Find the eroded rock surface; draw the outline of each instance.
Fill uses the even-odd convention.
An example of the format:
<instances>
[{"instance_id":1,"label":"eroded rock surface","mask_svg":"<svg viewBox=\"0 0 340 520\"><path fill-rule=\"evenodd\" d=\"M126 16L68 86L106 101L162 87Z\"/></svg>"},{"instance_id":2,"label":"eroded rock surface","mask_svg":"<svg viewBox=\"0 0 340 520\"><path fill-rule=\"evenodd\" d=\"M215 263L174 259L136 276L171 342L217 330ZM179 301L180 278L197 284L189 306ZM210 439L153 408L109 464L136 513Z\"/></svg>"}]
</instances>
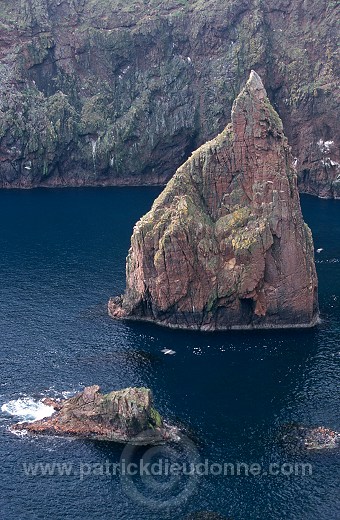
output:
<instances>
[{"instance_id":1,"label":"eroded rock surface","mask_svg":"<svg viewBox=\"0 0 340 520\"><path fill-rule=\"evenodd\" d=\"M312 235L301 214L296 175L289 146L279 117L269 102L260 77L253 71L246 85L234 103L232 113L232 123L218 136L198 149L176 173L149 212L135 225L127 262L127 286L124 296L109 301L109 312L113 317L149 320L168 326L208 330L235 328L294 327L314 326L318 317L317 283Z\"/></svg>"},{"instance_id":2,"label":"eroded rock surface","mask_svg":"<svg viewBox=\"0 0 340 520\"><path fill-rule=\"evenodd\" d=\"M229 121L232 102L253 68L261 73L270 98L282 118L296 161L302 191L329 197L340 197L339 114L339 64L337 40L339 5L336 1L260 0L147 0L0 0L0 187L162 184L167 181L193 150L219 133Z\"/></svg>"},{"instance_id":3,"label":"eroded rock surface","mask_svg":"<svg viewBox=\"0 0 340 520\"><path fill-rule=\"evenodd\" d=\"M99 386L86 387L83 392L61 402L50 400L45 402L55 408L56 412L50 417L38 421L15 424L12 428L16 430L25 430L31 433L39 434L79 436L85 438L123 442L131 441L138 435L138 444L152 444L161 442L169 438L170 434L164 425L162 418L153 406L152 392L145 388L129 388L102 395Z\"/></svg>"}]
</instances>

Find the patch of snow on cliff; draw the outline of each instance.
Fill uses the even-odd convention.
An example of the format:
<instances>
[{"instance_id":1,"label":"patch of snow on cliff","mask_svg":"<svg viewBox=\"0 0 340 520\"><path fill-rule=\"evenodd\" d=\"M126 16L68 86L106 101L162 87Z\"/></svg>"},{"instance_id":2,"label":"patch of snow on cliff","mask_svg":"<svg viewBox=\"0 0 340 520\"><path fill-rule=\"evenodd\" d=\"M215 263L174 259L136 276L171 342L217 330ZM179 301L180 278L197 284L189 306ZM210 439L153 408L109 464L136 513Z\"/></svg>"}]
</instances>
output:
<instances>
[{"instance_id":1,"label":"patch of snow on cliff","mask_svg":"<svg viewBox=\"0 0 340 520\"><path fill-rule=\"evenodd\" d=\"M330 160L331 167L332 166L336 166L338 168L340 167L340 163L336 162L332 160Z\"/></svg>"},{"instance_id":2,"label":"patch of snow on cliff","mask_svg":"<svg viewBox=\"0 0 340 520\"><path fill-rule=\"evenodd\" d=\"M320 149L323 153L328 152L329 152L331 148L334 144L334 141L328 140L330 141L323 141L321 138L317 143Z\"/></svg>"},{"instance_id":3,"label":"patch of snow on cliff","mask_svg":"<svg viewBox=\"0 0 340 520\"><path fill-rule=\"evenodd\" d=\"M331 159L330 157L326 157L320 161L323 166L332 167L336 167L338 170L340 166L340 163L338 163L332 160Z\"/></svg>"},{"instance_id":4,"label":"patch of snow on cliff","mask_svg":"<svg viewBox=\"0 0 340 520\"><path fill-rule=\"evenodd\" d=\"M96 137L98 138L91 138L92 154L94 171L96 174L96 165L97 147L100 140L100 137Z\"/></svg>"}]
</instances>

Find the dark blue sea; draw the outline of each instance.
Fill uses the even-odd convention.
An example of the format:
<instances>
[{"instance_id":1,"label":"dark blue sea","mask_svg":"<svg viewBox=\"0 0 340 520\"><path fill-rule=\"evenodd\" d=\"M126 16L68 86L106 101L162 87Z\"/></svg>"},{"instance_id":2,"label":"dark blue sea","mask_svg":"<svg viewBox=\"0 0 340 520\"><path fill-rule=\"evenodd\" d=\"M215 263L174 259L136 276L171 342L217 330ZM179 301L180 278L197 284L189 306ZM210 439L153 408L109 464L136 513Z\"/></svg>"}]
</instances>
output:
<instances>
[{"instance_id":1,"label":"dark blue sea","mask_svg":"<svg viewBox=\"0 0 340 520\"><path fill-rule=\"evenodd\" d=\"M211 333L173 331L148 324L117 322L108 318L106 308L109 297L122 293L125 283L125 259L134 222L149 209L159 190L155 188L110 188L18 191L0 191L0 438L1 475L0 520L183 520L191 512L212 511L234 520L336 520L340 519L339 484L339 454L334 450L302 453L287 449L281 441L282 427L289 423L327 427L340 432L339 395L340 323L340 201L327 201L304 196L302 202L304 216L314 233L317 266L319 277L322 324L312 330ZM198 477L154 476L125 477L102 470L121 461L124 446L77 439L23 436L13 435L8 427L15 422L44 416L46 410L41 403L41 398L69 396L91 384L98 384L106 391L132 386L147 386L153 390L156 406L169 423L182 427L182 452L176 454L177 460L193 456L215 468ZM218 475L220 464L260 464L261 474ZM157 460L170 454L159 447L144 451L131 449L133 459ZM279 475L265 475L270 464L277 464ZM71 471L69 475L58 472L64 462ZM299 475L300 464L308 464L307 474ZM161 351L167 347L176 353L168 356Z\"/></svg>"}]
</instances>

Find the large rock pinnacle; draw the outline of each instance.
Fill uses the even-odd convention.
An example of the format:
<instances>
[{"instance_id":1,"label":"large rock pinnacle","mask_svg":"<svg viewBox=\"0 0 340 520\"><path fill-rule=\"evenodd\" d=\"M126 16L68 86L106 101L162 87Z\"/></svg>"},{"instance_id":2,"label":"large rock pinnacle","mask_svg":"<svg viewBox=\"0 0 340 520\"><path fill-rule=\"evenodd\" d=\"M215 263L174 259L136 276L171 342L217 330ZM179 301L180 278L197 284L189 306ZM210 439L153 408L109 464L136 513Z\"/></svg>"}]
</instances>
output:
<instances>
[{"instance_id":1,"label":"large rock pinnacle","mask_svg":"<svg viewBox=\"0 0 340 520\"><path fill-rule=\"evenodd\" d=\"M234 103L231 124L213 140L200 147L178 171L154 203L152 209L135 225L126 267L127 285L124 296L109 301L109 312L112 317L148 320L172 327L212 330L238 328L300 327L314 326L318 317L317 284L312 235L302 216L293 161L280 118L270 103L260 77L252 70L249 80Z\"/></svg>"}]
</instances>

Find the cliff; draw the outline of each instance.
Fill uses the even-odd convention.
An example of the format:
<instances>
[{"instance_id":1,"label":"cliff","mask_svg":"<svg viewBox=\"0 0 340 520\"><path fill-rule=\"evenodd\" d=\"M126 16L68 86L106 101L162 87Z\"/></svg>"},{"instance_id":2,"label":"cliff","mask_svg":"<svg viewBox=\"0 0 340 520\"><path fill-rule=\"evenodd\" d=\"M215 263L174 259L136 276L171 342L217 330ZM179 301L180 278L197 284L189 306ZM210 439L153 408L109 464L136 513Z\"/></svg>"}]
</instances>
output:
<instances>
[{"instance_id":1,"label":"cliff","mask_svg":"<svg viewBox=\"0 0 340 520\"><path fill-rule=\"evenodd\" d=\"M148 320L172 327L212 330L235 328L303 327L315 325L318 315L317 286L312 235L302 216L293 161L280 118L271 105L259 76L253 71L246 85L234 103L231 117L232 121L221 134L198 149L176 173L149 212L135 225L126 267L127 286L124 296L109 301L109 311L112 317Z\"/></svg>"},{"instance_id":2,"label":"cliff","mask_svg":"<svg viewBox=\"0 0 340 520\"><path fill-rule=\"evenodd\" d=\"M0 0L0 187L104 185L165 183L196 147L219 133L229 121L232 102L254 67L263 77L270 98L283 120L295 156L302 191L328 197L340 197L339 143L338 122L339 117L337 39L337 23L339 8L336 2L310 0L302 3L296 0L166 0L133 0L126 2L113 0Z\"/></svg>"},{"instance_id":3,"label":"cliff","mask_svg":"<svg viewBox=\"0 0 340 520\"><path fill-rule=\"evenodd\" d=\"M52 405L56 411L52 416L35 422L18 423L11 428L15 430L24 430L36 434L61 435L68 435L99 440L106 440L118 442L126 442L132 440L138 435L138 444L150 444L162 442L169 437L159 413L154 409L151 391L145 388L128 388L123 390L110 392L109 394L101 394L99 386L95 386L84 388L84 391L71 398L67 399L60 403L48 399L47 404Z\"/></svg>"}]
</instances>

